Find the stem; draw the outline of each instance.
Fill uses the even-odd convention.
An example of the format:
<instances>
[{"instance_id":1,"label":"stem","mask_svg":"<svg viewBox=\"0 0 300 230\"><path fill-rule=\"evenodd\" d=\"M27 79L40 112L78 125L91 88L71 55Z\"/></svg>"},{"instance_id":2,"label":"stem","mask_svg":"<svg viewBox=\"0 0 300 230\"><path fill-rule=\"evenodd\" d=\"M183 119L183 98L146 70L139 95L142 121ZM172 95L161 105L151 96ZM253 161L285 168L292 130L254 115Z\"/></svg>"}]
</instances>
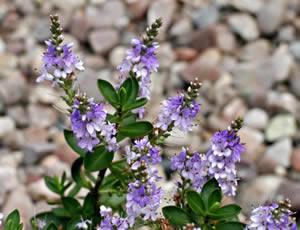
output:
<instances>
[{"instance_id":1,"label":"stem","mask_svg":"<svg viewBox=\"0 0 300 230\"><path fill-rule=\"evenodd\" d=\"M107 168L104 169L100 170L97 177L95 185L92 189L91 192L94 197L96 206L95 209L96 213L100 212L98 204L99 202L100 196L98 191L103 181Z\"/></svg>"}]
</instances>

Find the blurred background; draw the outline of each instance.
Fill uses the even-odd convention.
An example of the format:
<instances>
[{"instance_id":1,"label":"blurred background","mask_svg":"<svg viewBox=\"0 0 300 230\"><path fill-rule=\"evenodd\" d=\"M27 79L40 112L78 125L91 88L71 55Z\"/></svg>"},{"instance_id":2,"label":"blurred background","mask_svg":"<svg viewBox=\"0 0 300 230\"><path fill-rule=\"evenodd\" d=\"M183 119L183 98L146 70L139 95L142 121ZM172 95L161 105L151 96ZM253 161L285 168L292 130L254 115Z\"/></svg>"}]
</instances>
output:
<instances>
[{"instance_id":1,"label":"blurred background","mask_svg":"<svg viewBox=\"0 0 300 230\"><path fill-rule=\"evenodd\" d=\"M162 187L171 193L174 189L171 180L177 179L169 171L170 157L180 152L182 146L190 146L198 151L205 152L210 144L209 139L215 131L227 128L231 121L242 115L245 119L245 125L240 132L242 142L246 143L247 152L243 154L239 167L240 186L235 201L240 202L245 209L245 217L251 210L253 205L261 204L267 199L280 199L286 196L292 200L294 210L300 210L300 5L300 0L119 0L0 0L0 210L6 214L16 208L20 210L23 220L27 220L35 213L50 209L45 201L54 201L58 198L44 186L43 176L48 175L60 175L64 170L70 175L70 165L77 156L65 143L62 130L68 126L68 119L66 115L66 106L60 98L62 92L45 83L37 85L35 81L42 66L42 54L45 50L44 40L50 37L49 26L49 14L59 14L64 31L65 42L74 42L73 50L84 62L86 69L79 77L80 88L96 99L101 100L96 84L96 79L103 78L117 83L119 76L116 66L123 60L131 39L137 36L158 17L163 17L163 26L160 30L158 56L160 65L159 72L152 75L152 98L147 110L146 119L154 120L161 107L161 100L175 94L179 90L187 87L189 82L197 77L203 82L199 102L202 106L193 132L185 135L175 130L162 150L164 160L160 170L163 177Z\"/></svg>"}]
</instances>

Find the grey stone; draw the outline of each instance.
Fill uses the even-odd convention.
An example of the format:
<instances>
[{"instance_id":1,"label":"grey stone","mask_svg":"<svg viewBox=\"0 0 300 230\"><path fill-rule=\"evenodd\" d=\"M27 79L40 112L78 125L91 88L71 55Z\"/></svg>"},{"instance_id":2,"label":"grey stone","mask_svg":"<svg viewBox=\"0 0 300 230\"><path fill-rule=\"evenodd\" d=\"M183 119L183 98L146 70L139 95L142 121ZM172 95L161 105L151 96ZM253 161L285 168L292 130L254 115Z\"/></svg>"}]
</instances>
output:
<instances>
[{"instance_id":1,"label":"grey stone","mask_svg":"<svg viewBox=\"0 0 300 230\"><path fill-rule=\"evenodd\" d=\"M1 154L0 157L0 166L3 167L3 166L6 167L16 168L22 163L24 156L25 155L21 152L20 151L16 152L13 152L5 154Z\"/></svg>"},{"instance_id":2,"label":"grey stone","mask_svg":"<svg viewBox=\"0 0 300 230\"><path fill-rule=\"evenodd\" d=\"M24 161L25 165L30 165L35 163L43 157L48 154L55 151L56 147L56 145L52 143L27 143L22 147L22 151L24 154Z\"/></svg>"},{"instance_id":3,"label":"grey stone","mask_svg":"<svg viewBox=\"0 0 300 230\"><path fill-rule=\"evenodd\" d=\"M235 37L228 27L224 25L218 25L216 28L216 41L217 45L220 49L221 50L228 53L234 53L235 49L236 49L237 45Z\"/></svg>"},{"instance_id":4,"label":"grey stone","mask_svg":"<svg viewBox=\"0 0 300 230\"><path fill-rule=\"evenodd\" d=\"M0 168L0 179L2 182L1 181L0 192L0 204L3 204L5 200L5 196L7 192L11 191L16 188L19 183L18 179L17 178L17 172L16 168L9 167L5 166L1 167Z\"/></svg>"},{"instance_id":5,"label":"grey stone","mask_svg":"<svg viewBox=\"0 0 300 230\"><path fill-rule=\"evenodd\" d=\"M4 53L6 49L6 45L2 38L0 36L0 54L3 54Z\"/></svg>"},{"instance_id":6,"label":"grey stone","mask_svg":"<svg viewBox=\"0 0 300 230\"><path fill-rule=\"evenodd\" d=\"M284 179L281 177L270 175L266 175L268 176L261 176L256 178L249 184L245 185L242 189L240 193L241 197L241 204L243 208L244 211L249 214L252 210L253 205L254 206L258 206L262 204L268 200L270 200L274 199L275 195L275 191L277 190Z\"/></svg>"},{"instance_id":7,"label":"grey stone","mask_svg":"<svg viewBox=\"0 0 300 230\"><path fill-rule=\"evenodd\" d=\"M231 5L238 9L242 11L247 11L253 13L257 13L261 10L265 3L265 1L263 0L231 0L233 1L229 1Z\"/></svg>"},{"instance_id":8,"label":"grey stone","mask_svg":"<svg viewBox=\"0 0 300 230\"><path fill-rule=\"evenodd\" d=\"M271 0L266 3L263 8L259 11L257 20L260 31L264 34L270 34L274 33L278 29L282 22L285 13L286 7L286 1L284 0Z\"/></svg>"},{"instance_id":9,"label":"grey stone","mask_svg":"<svg viewBox=\"0 0 300 230\"><path fill-rule=\"evenodd\" d=\"M127 48L122 46L118 46L116 47L110 52L109 56L109 60L110 64L114 67L116 67L124 60L126 56L126 52Z\"/></svg>"},{"instance_id":10,"label":"grey stone","mask_svg":"<svg viewBox=\"0 0 300 230\"><path fill-rule=\"evenodd\" d=\"M156 19L161 17L163 22L162 26L159 31L160 31L160 37L164 36L167 29L171 23L172 20L175 12L176 10L176 2L172 0L161 0L159 1L152 1L152 2L148 10L147 19L148 26L149 25L151 25Z\"/></svg>"},{"instance_id":11,"label":"grey stone","mask_svg":"<svg viewBox=\"0 0 300 230\"><path fill-rule=\"evenodd\" d=\"M279 187L277 191L277 195L278 199L282 200L282 198L288 198L290 199L292 204L293 210L298 211L300 210L300 184L296 182L288 180L284 180Z\"/></svg>"},{"instance_id":12,"label":"grey stone","mask_svg":"<svg viewBox=\"0 0 300 230\"><path fill-rule=\"evenodd\" d=\"M296 121L294 117L292 115L288 114L283 114L275 116L271 119L266 130L266 139L269 141L275 141L285 137L291 137L295 135L297 130Z\"/></svg>"},{"instance_id":13,"label":"grey stone","mask_svg":"<svg viewBox=\"0 0 300 230\"><path fill-rule=\"evenodd\" d=\"M254 108L250 110L249 110L247 114L245 115L244 120L245 125L255 129L260 129L264 130L267 125L269 120L268 114L262 109L258 108Z\"/></svg>"},{"instance_id":14,"label":"grey stone","mask_svg":"<svg viewBox=\"0 0 300 230\"><path fill-rule=\"evenodd\" d=\"M52 87L44 85L38 85L34 87L33 87L30 92L29 99L31 103L35 103L40 102L44 104L52 104L56 102L59 98L59 96L58 92L53 89Z\"/></svg>"},{"instance_id":15,"label":"grey stone","mask_svg":"<svg viewBox=\"0 0 300 230\"><path fill-rule=\"evenodd\" d=\"M266 105L270 111L279 112L289 112L295 115L297 115L298 112L300 108L300 105L296 97L292 94L288 92L286 92L280 93L276 91L269 91L267 97Z\"/></svg>"},{"instance_id":16,"label":"grey stone","mask_svg":"<svg viewBox=\"0 0 300 230\"><path fill-rule=\"evenodd\" d=\"M15 121L10 117L6 116L2 117L0 117L0 138L2 138L10 133L15 131L16 127Z\"/></svg>"},{"instance_id":17,"label":"grey stone","mask_svg":"<svg viewBox=\"0 0 300 230\"><path fill-rule=\"evenodd\" d=\"M29 123L32 125L39 125L42 127L49 127L54 124L55 124L57 117L55 110L49 107L36 104L32 104L28 106L28 111Z\"/></svg>"},{"instance_id":18,"label":"grey stone","mask_svg":"<svg viewBox=\"0 0 300 230\"><path fill-rule=\"evenodd\" d=\"M240 13L238 14L234 14L230 16L229 15L228 22L232 30L238 34L244 39L248 41L254 40L254 39L258 38L259 34L258 28L256 22L253 17L247 14L244 14Z\"/></svg>"},{"instance_id":19,"label":"grey stone","mask_svg":"<svg viewBox=\"0 0 300 230\"><path fill-rule=\"evenodd\" d=\"M89 42L94 52L100 54L105 54L109 51L115 46L119 43L119 32L113 29L100 29L92 31L89 35Z\"/></svg>"},{"instance_id":20,"label":"grey stone","mask_svg":"<svg viewBox=\"0 0 300 230\"><path fill-rule=\"evenodd\" d=\"M289 25L285 26L284 26L281 28L280 29L278 36L279 41L284 42L290 42L294 40L295 40L296 37L295 32L295 28L293 26Z\"/></svg>"},{"instance_id":21,"label":"grey stone","mask_svg":"<svg viewBox=\"0 0 300 230\"><path fill-rule=\"evenodd\" d=\"M17 126L24 126L28 124L28 117L26 113L24 108L22 106L18 105L14 106L12 106L8 108L7 113L11 118L13 118L16 123Z\"/></svg>"},{"instance_id":22,"label":"grey stone","mask_svg":"<svg viewBox=\"0 0 300 230\"><path fill-rule=\"evenodd\" d=\"M53 192L49 190L47 186L45 184L44 179L41 179L28 185L27 190L28 194L29 193L33 200L45 200L51 202L57 201L59 200L59 196Z\"/></svg>"},{"instance_id":23,"label":"grey stone","mask_svg":"<svg viewBox=\"0 0 300 230\"><path fill-rule=\"evenodd\" d=\"M239 54L239 58L244 61L253 61L261 59L263 59L269 56L271 52L271 47L270 43L266 40L261 39L249 43L242 48Z\"/></svg>"},{"instance_id":24,"label":"grey stone","mask_svg":"<svg viewBox=\"0 0 300 230\"><path fill-rule=\"evenodd\" d=\"M156 53L157 53L158 63L159 61L160 68L167 68L168 70L175 60L175 55L170 43L162 43Z\"/></svg>"},{"instance_id":25,"label":"grey stone","mask_svg":"<svg viewBox=\"0 0 300 230\"><path fill-rule=\"evenodd\" d=\"M300 98L300 68L298 67L296 67L292 72L290 79L289 77L290 88L293 93L299 98Z\"/></svg>"},{"instance_id":26,"label":"grey stone","mask_svg":"<svg viewBox=\"0 0 300 230\"><path fill-rule=\"evenodd\" d=\"M51 37L51 33L49 29L50 25L50 20L47 18L39 18L39 20L36 20L35 23L34 27L32 31L33 35L37 41L42 42Z\"/></svg>"},{"instance_id":27,"label":"grey stone","mask_svg":"<svg viewBox=\"0 0 300 230\"><path fill-rule=\"evenodd\" d=\"M192 30L192 24L191 20L187 17L185 17L181 19L176 21L173 26L172 26L170 30L170 34L173 36L177 36L184 35L191 32Z\"/></svg>"},{"instance_id":28,"label":"grey stone","mask_svg":"<svg viewBox=\"0 0 300 230\"><path fill-rule=\"evenodd\" d=\"M292 142L290 138L286 138L281 140L280 140L269 147L267 149L265 153L265 155L269 157L278 165L285 167L289 167L291 162L290 161L292 149Z\"/></svg>"},{"instance_id":29,"label":"grey stone","mask_svg":"<svg viewBox=\"0 0 300 230\"><path fill-rule=\"evenodd\" d=\"M197 27L198 28L203 28L217 23L220 17L220 15L217 7L212 4L212 5L207 6L209 7L202 8L193 12L191 17L194 23Z\"/></svg>"},{"instance_id":30,"label":"grey stone","mask_svg":"<svg viewBox=\"0 0 300 230\"><path fill-rule=\"evenodd\" d=\"M294 59L300 60L300 41L295 41L291 43L289 47L289 50L291 54L296 58Z\"/></svg>"}]
</instances>

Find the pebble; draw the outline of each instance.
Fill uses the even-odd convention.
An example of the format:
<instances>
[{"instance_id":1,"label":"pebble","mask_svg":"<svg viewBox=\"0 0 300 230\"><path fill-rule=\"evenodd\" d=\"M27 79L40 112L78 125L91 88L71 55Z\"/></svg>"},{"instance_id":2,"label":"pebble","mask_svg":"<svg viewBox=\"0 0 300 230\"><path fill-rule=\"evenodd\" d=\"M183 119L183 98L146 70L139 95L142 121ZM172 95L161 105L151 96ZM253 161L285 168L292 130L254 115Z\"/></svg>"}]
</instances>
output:
<instances>
[{"instance_id":1,"label":"pebble","mask_svg":"<svg viewBox=\"0 0 300 230\"><path fill-rule=\"evenodd\" d=\"M247 113L248 109L246 104L243 100L239 98L236 98L231 101L231 102L227 104L222 113L222 116L230 125L231 121L236 120L239 116L243 116Z\"/></svg>"},{"instance_id":2,"label":"pebble","mask_svg":"<svg viewBox=\"0 0 300 230\"><path fill-rule=\"evenodd\" d=\"M292 151L291 158L291 163L292 167L295 171L300 172L300 148L296 148Z\"/></svg>"},{"instance_id":3,"label":"pebble","mask_svg":"<svg viewBox=\"0 0 300 230\"><path fill-rule=\"evenodd\" d=\"M277 115L271 119L269 123L265 133L267 141L273 142L282 138L289 137L291 137L295 135L297 127L295 118L292 115L288 114L279 114L281 115Z\"/></svg>"},{"instance_id":4,"label":"pebble","mask_svg":"<svg viewBox=\"0 0 300 230\"><path fill-rule=\"evenodd\" d=\"M119 47L115 47L110 53L109 56L109 60L110 64L114 67L117 67L126 57L126 52L127 48L122 46L117 46Z\"/></svg>"},{"instance_id":5,"label":"pebble","mask_svg":"<svg viewBox=\"0 0 300 230\"><path fill-rule=\"evenodd\" d=\"M44 179L40 179L37 181L32 183L27 186L27 192L29 193L33 200L37 201L44 200L51 202L59 201L59 196L50 190L49 190L44 181Z\"/></svg>"},{"instance_id":6,"label":"pebble","mask_svg":"<svg viewBox=\"0 0 300 230\"><path fill-rule=\"evenodd\" d=\"M50 126L55 124L57 118L55 110L54 110L49 107L37 104L32 104L28 106L28 113L29 123L32 125L38 125L42 127L50 127Z\"/></svg>"},{"instance_id":7,"label":"pebble","mask_svg":"<svg viewBox=\"0 0 300 230\"><path fill-rule=\"evenodd\" d=\"M243 61L255 61L261 59L267 58L270 55L271 51L271 45L268 41L263 39L260 39L249 43L242 48L239 53L239 58Z\"/></svg>"},{"instance_id":8,"label":"pebble","mask_svg":"<svg viewBox=\"0 0 300 230\"><path fill-rule=\"evenodd\" d=\"M181 19L176 21L170 29L170 35L175 36L179 36L184 35L191 32L193 27L192 23L190 19L186 17L185 17Z\"/></svg>"},{"instance_id":9,"label":"pebble","mask_svg":"<svg viewBox=\"0 0 300 230\"><path fill-rule=\"evenodd\" d=\"M30 93L29 98L30 102L32 103L36 103L40 102L44 104L52 104L56 102L58 100L60 100L59 95L60 94L51 87L43 85L38 85L34 87L33 88Z\"/></svg>"},{"instance_id":10,"label":"pebble","mask_svg":"<svg viewBox=\"0 0 300 230\"><path fill-rule=\"evenodd\" d=\"M25 155L21 152L19 151L17 152L10 152L5 154L1 154L0 157L0 166L3 167L7 167L16 168L22 163L24 156Z\"/></svg>"},{"instance_id":11,"label":"pebble","mask_svg":"<svg viewBox=\"0 0 300 230\"><path fill-rule=\"evenodd\" d=\"M265 153L265 155L271 158L276 164L287 168L288 167L290 166L290 161L292 149L292 140L289 138L285 138L276 142L272 145L268 147Z\"/></svg>"},{"instance_id":12,"label":"pebble","mask_svg":"<svg viewBox=\"0 0 300 230\"><path fill-rule=\"evenodd\" d=\"M10 117L6 116L2 117L0 115L0 138L2 138L15 130L16 126L15 121Z\"/></svg>"},{"instance_id":13,"label":"pebble","mask_svg":"<svg viewBox=\"0 0 300 230\"><path fill-rule=\"evenodd\" d=\"M19 105L14 105L16 106L10 106L7 110L7 115L14 119L15 122L17 126L25 127L28 123L28 117L24 108L25 107L23 107Z\"/></svg>"},{"instance_id":14,"label":"pebble","mask_svg":"<svg viewBox=\"0 0 300 230\"><path fill-rule=\"evenodd\" d=\"M235 37L233 34L226 25L223 25L221 24L216 27L216 42L219 49L227 53L234 53L237 47L237 42Z\"/></svg>"},{"instance_id":15,"label":"pebble","mask_svg":"<svg viewBox=\"0 0 300 230\"><path fill-rule=\"evenodd\" d=\"M287 198L289 198L290 199L292 204L293 210L298 211L300 210L300 187L299 183L289 180L284 180L280 185L277 191L277 198L281 200Z\"/></svg>"},{"instance_id":16,"label":"pebble","mask_svg":"<svg viewBox=\"0 0 300 230\"><path fill-rule=\"evenodd\" d=\"M220 17L219 11L217 7L216 6L212 4L207 7L203 8L201 8L193 12L191 16L192 19L197 28L204 28L208 26L213 25L217 23Z\"/></svg>"},{"instance_id":17,"label":"pebble","mask_svg":"<svg viewBox=\"0 0 300 230\"><path fill-rule=\"evenodd\" d=\"M13 190L18 186L19 182L17 178L17 169L12 167L7 166L4 166L0 167L0 178L1 182L0 191L0 205L4 205L3 204L5 201L5 197L6 193Z\"/></svg>"},{"instance_id":18,"label":"pebble","mask_svg":"<svg viewBox=\"0 0 300 230\"><path fill-rule=\"evenodd\" d=\"M286 7L286 2L288 1L282 0L273 0L267 2L262 9L258 12L258 16L257 20L258 22L258 26L260 30L263 34L271 34L278 30L278 29L282 22L285 13Z\"/></svg>"},{"instance_id":19,"label":"pebble","mask_svg":"<svg viewBox=\"0 0 300 230\"><path fill-rule=\"evenodd\" d=\"M175 54L172 47L171 47L170 43L162 43L159 48L157 52L157 56L159 64L161 69L167 69L172 65L175 60Z\"/></svg>"},{"instance_id":20,"label":"pebble","mask_svg":"<svg viewBox=\"0 0 300 230\"><path fill-rule=\"evenodd\" d=\"M250 110L247 113L244 118L244 123L245 125L250 127L256 129L264 130L268 124L269 118L268 114L262 109L258 108L254 108Z\"/></svg>"},{"instance_id":21,"label":"pebble","mask_svg":"<svg viewBox=\"0 0 300 230\"><path fill-rule=\"evenodd\" d=\"M228 23L233 31L238 34L244 39L247 41L249 41L257 39L259 35L259 31L255 20L254 19L254 18L247 14L244 14L241 13L237 14L229 16L228 21Z\"/></svg>"},{"instance_id":22,"label":"pebble","mask_svg":"<svg viewBox=\"0 0 300 230\"><path fill-rule=\"evenodd\" d=\"M256 14L257 13L261 10L265 3L265 1L263 0L254 0L256 1L250 0L232 0L230 1L229 1L231 5L238 9L239 10L244 11L248 11L248 12Z\"/></svg>"},{"instance_id":23,"label":"pebble","mask_svg":"<svg viewBox=\"0 0 300 230\"><path fill-rule=\"evenodd\" d=\"M289 46L289 50L291 54L296 58L294 59L300 60L300 41L296 41L292 42Z\"/></svg>"},{"instance_id":24,"label":"pebble","mask_svg":"<svg viewBox=\"0 0 300 230\"><path fill-rule=\"evenodd\" d=\"M118 44L120 39L118 31L113 29L99 29L92 31L89 35L89 42L94 52L98 54L105 54Z\"/></svg>"},{"instance_id":25,"label":"pebble","mask_svg":"<svg viewBox=\"0 0 300 230\"><path fill-rule=\"evenodd\" d=\"M288 80L289 80L290 86L291 91L299 98L300 98L300 80L299 82L300 76L300 68L298 67L297 67L292 71L291 76Z\"/></svg>"}]
</instances>

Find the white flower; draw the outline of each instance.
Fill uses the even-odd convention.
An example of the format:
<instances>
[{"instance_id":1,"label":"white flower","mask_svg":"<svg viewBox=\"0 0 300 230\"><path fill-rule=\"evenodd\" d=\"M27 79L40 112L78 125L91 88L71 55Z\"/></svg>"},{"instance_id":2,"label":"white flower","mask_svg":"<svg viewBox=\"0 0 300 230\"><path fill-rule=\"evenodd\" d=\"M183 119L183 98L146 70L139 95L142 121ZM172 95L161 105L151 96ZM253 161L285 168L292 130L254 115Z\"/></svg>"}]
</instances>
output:
<instances>
[{"instance_id":1,"label":"white flower","mask_svg":"<svg viewBox=\"0 0 300 230\"><path fill-rule=\"evenodd\" d=\"M76 226L77 228L82 229L88 229L88 224L91 224L92 223L91 220L82 220L82 222L77 223Z\"/></svg>"},{"instance_id":2,"label":"white flower","mask_svg":"<svg viewBox=\"0 0 300 230\"><path fill-rule=\"evenodd\" d=\"M2 213L0 213L0 227L2 224L2 220L4 216L4 214Z\"/></svg>"}]
</instances>

